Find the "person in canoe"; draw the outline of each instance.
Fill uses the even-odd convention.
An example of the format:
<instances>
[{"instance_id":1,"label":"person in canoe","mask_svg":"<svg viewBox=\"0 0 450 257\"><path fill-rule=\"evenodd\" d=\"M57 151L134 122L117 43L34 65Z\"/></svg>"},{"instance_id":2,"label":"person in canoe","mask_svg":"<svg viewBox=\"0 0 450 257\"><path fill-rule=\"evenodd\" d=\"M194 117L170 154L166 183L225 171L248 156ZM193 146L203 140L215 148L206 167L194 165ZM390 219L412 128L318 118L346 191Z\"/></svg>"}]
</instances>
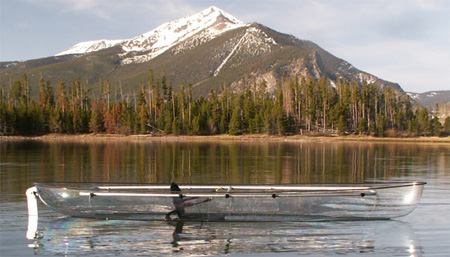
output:
<instances>
[{"instance_id":1,"label":"person in canoe","mask_svg":"<svg viewBox=\"0 0 450 257\"><path fill-rule=\"evenodd\" d=\"M166 214L166 220L171 220L170 216L175 213L177 214L180 219L182 219L185 214L185 207L192 206L196 205L192 202L188 202L197 198L182 198L181 195L181 190L178 185L174 182L172 182L170 188L172 193L179 193L181 197L173 197L173 204L175 208L176 209Z\"/></svg>"},{"instance_id":2,"label":"person in canoe","mask_svg":"<svg viewBox=\"0 0 450 257\"><path fill-rule=\"evenodd\" d=\"M173 205L176 209L166 214L165 219L168 220L172 220L171 215L175 213L176 213L179 219L194 219L205 220L211 219L210 215L206 215L208 217L206 217L205 218L205 214L197 213L199 214L187 214L185 213L185 209L186 207L190 207L211 201L214 198L208 198L204 200L200 201L195 201L199 197L185 198L181 195L181 190L177 183L173 182L172 181L170 189L172 193L178 193L180 197L173 197L172 199Z\"/></svg>"}]
</instances>

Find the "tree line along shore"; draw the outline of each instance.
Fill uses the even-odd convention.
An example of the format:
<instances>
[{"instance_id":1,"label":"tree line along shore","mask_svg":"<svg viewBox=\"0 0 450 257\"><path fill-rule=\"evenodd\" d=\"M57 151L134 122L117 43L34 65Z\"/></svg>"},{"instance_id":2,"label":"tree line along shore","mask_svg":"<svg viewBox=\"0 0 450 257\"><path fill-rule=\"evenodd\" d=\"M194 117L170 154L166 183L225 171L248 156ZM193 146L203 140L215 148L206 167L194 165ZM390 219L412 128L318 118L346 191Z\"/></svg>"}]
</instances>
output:
<instances>
[{"instance_id":1,"label":"tree line along shore","mask_svg":"<svg viewBox=\"0 0 450 257\"><path fill-rule=\"evenodd\" d=\"M450 144L450 137L441 137L431 136L425 137L421 136L417 137L378 137L367 135L347 135L343 136L333 135L322 136L300 135L291 135L285 136L261 134L254 134L232 135L227 134L211 135L165 135L143 134L134 134L130 135L120 134L96 134L92 133L80 134L60 134L50 133L50 134L30 136L0 136L0 142L42 141L43 142L71 142L83 143L96 142L144 142L148 141L161 142L215 142L272 142L344 142L367 143L400 143L415 144L420 143L443 144L447 145Z\"/></svg>"},{"instance_id":2,"label":"tree line along shore","mask_svg":"<svg viewBox=\"0 0 450 257\"><path fill-rule=\"evenodd\" d=\"M60 79L56 84L42 77L36 85L31 85L25 73L20 79L1 86L0 105L0 134L18 136L55 134L67 134L148 135L250 135L287 136L304 135L308 136L363 135L380 138L389 137L429 137L434 136L445 137L450 135L450 117L443 121L438 119L438 106L433 114L425 107L420 107L402 91L387 87L383 88L375 84L359 84L345 80L338 80L336 84L331 84L330 80L324 77L318 79L293 76L278 80L276 87L269 89L265 81L243 78L239 91L222 85L220 90L211 90L208 96L193 97L191 84L181 84L176 92L169 79L165 76L155 79L152 70L148 70L147 81L141 83L139 89L130 94L112 94L110 81L101 79L94 85L89 85L78 78L67 83ZM38 97L31 97L33 90ZM96 87L96 94L91 86Z\"/></svg>"}]
</instances>

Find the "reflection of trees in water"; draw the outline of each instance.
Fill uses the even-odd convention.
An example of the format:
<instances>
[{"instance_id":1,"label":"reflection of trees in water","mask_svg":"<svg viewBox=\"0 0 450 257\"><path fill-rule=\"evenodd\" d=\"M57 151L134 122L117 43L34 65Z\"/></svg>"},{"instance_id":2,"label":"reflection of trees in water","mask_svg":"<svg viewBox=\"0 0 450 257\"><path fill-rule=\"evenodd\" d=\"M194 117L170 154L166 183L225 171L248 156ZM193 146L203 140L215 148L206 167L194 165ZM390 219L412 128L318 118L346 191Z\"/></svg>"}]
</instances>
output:
<instances>
[{"instance_id":1,"label":"reflection of trees in water","mask_svg":"<svg viewBox=\"0 0 450 257\"><path fill-rule=\"evenodd\" d=\"M331 183L360 182L371 179L386 180L392 177L405 177L412 172L438 172L450 166L448 145L399 143L305 141L301 142L236 142L232 141L212 142L166 142L159 140L148 142L100 142L78 143L56 142L2 142L0 146L2 170L1 177L1 191L21 193L35 181L100 182L133 182L166 183L176 180L181 183Z\"/></svg>"}]
</instances>

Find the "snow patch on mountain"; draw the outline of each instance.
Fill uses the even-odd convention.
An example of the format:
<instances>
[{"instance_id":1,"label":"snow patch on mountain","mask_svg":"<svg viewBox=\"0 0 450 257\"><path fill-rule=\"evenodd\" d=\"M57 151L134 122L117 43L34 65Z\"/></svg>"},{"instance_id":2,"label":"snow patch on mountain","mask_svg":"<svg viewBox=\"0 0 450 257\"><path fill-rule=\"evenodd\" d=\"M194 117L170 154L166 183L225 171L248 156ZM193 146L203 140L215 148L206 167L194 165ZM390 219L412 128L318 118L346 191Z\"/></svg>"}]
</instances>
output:
<instances>
[{"instance_id":1,"label":"snow patch on mountain","mask_svg":"<svg viewBox=\"0 0 450 257\"><path fill-rule=\"evenodd\" d=\"M84 54L97 51L115 46L125 41L126 40L109 40L101 39L103 40L88 41L79 43L68 49L55 55L56 56L66 55L71 54Z\"/></svg>"},{"instance_id":2,"label":"snow patch on mountain","mask_svg":"<svg viewBox=\"0 0 450 257\"><path fill-rule=\"evenodd\" d=\"M126 52L120 57L126 57L122 60L122 64L136 63L140 63L148 61L163 53L172 47L189 38L196 37L196 44L206 42L227 31L247 25L234 17L218 8L213 6L197 14L189 16L173 21L165 23L153 30L127 41L122 44L122 49ZM128 52L143 52L143 54L138 54L127 58Z\"/></svg>"},{"instance_id":3,"label":"snow patch on mountain","mask_svg":"<svg viewBox=\"0 0 450 257\"><path fill-rule=\"evenodd\" d=\"M365 83L370 84L377 82L378 78L370 74L364 73L362 72L358 74L358 77L361 83L367 82Z\"/></svg>"},{"instance_id":4,"label":"snow patch on mountain","mask_svg":"<svg viewBox=\"0 0 450 257\"><path fill-rule=\"evenodd\" d=\"M179 42L207 28L212 26L216 23L225 23L225 27L221 27L211 30L211 34L219 34L231 29L245 25L242 22L216 7L211 7L197 14L181 18L161 25L155 29L134 38L123 43L122 47L124 51L143 51L155 48L164 49L171 46L177 42Z\"/></svg>"},{"instance_id":5,"label":"snow patch on mountain","mask_svg":"<svg viewBox=\"0 0 450 257\"><path fill-rule=\"evenodd\" d=\"M420 98L420 94L416 93L407 92L407 95L411 98L415 100L421 99Z\"/></svg>"},{"instance_id":6,"label":"snow patch on mountain","mask_svg":"<svg viewBox=\"0 0 450 257\"><path fill-rule=\"evenodd\" d=\"M227 31L235 29L247 25L234 17L217 7L212 6L196 14L165 23L155 29L140 35L131 39L121 40L102 40L83 42L77 44L69 49L57 54L57 55L76 54L83 54L92 52L119 45L125 53L119 54L122 59L122 64L139 63L146 62L165 52L172 47L189 38L196 37L195 44L200 44L208 41Z\"/></svg>"},{"instance_id":7,"label":"snow patch on mountain","mask_svg":"<svg viewBox=\"0 0 450 257\"><path fill-rule=\"evenodd\" d=\"M439 93L437 92L431 92L426 95L428 97L433 97L439 95Z\"/></svg>"},{"instance_id":8,"label":"snow patch on mountain","mask_svg":"<svg viewBox=\"0 0 450 257\"><path fill-rule=\"evenodd\" d=\"M407 95L409 95L412 99L417 100L423 100L427 98L432 98L440 96L442 92L430 91L429 92L421 93L416 93L408 92ZM450 99L449 100L450 102Z\"/></svg>"},{"instance_id":9,"label":"snow patch on mountain","mask_svg":"<svg viewBox=\"0 0 450 257\"><path fill-rule=\"evenodd\" d=\"M236 51L238 48L242 43L244 39L244 37L242 37L234 47L230 53L222 62L215 71L214 70L213 76L217 76L217 75L222 68L229 59Z\"/></svg>"},{"instance_id":10,"label":"snow patch on mountain","mask_svg":"<svg viewBox=\"0 0 450 257\"><path fill-rule=\"evenodd\" d=\"M277 45L277 42L273 38L269 37L266 33L259 29L254 27L247 28L245 33L240 39L230 52L216 69L213 74L213 76L217 76L220 71L223 67L235 53L239 50L243 51L249 55L256 56L271 51L271 45Z\"/></svg>"}]
</instances>

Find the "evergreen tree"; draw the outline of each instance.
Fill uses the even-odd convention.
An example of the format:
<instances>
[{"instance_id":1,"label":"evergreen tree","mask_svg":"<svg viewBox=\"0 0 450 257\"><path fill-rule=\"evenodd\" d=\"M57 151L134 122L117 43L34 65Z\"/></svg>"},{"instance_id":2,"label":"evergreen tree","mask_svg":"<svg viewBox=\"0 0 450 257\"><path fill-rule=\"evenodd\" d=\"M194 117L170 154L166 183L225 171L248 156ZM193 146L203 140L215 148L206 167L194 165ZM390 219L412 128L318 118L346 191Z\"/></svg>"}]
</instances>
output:
<instances>
[{"instance_id":1,"label":"evergreen tree","mask_svg":"<svg viewBox=\"0 0 450 257\"><path fill-rule=\"evenodd\" d=\"M98 105L96 100L94 100L92 106L92 111L91 118L89 124L90 131L94 133L95 134L103 132L104 128L103 120L102 107L103 109L102 99Z\"/></svg>"},{"instance_id":2,"label":"evergreen tree","mask_svg":"<svg viewBox=\"0 0 450 257\"><path fill-rule=\"evenodd\" d=\"M439 135L442 128L442 124L440 122L438 118L435 117L430 120L430 132L431 136L437 136Z\"/></svg>"},{"instance_id":3,"label":"evergreen tree","mask_svg":"<svg viewBox=\"0 0 450 257\"><path fill-rule=\"evenodd\" d=\"M65 84L63 80L61 80L58 82L57 89L57 103L59 108L61 108L63 114L64 114L68 106L68 101L65 89Z\"/></svg>"},{"instance_id":4,"label":"evergreen tree","mask_svg":"<svg viewBox=\"0 0 450 257\"><path fill-rule=\"evenodd\" d=\"M229 134L232 135L237 135L241 133L241 110L239 105L238 105L234 107L232 113L229 126Z\"/></svg>"},{"instance_id":5,"label":"evergreen tree","mask_svg":"<svg viewBox=\"0 0 450 257\"><path fill-rule=\"evenodd\" d=\"M444 132L450 133L450 117L446 117L444 123L443 128Z\"/></svg>"},{"instance_id":6,"label":"evergreen tree","mask_svg":"<svg viewBox=\"0 0 450 257\"><path fill-rule=\"evenodd\" d=\"M380 137L384 137L386 134L386 119L384 115L385 114L381 114L377 116L376 127L376 136Z\"/></svg>"},{"instance_id":7,"label":"evergreen tree","mask_svg":"<svg viewBox=\"0 0 450 257\"><path fill-rule=\"evenodd\" d=\"M347 130L345 116L343 115L339 115L338 118L337 126L338 134L340 135L344 135Z\"/></svg>"},{"instance_id":8,"label":"evergreen tree","mask_svg":"<svg viewBox=\"0 0 450 257\"><path fill-rule=\"evenodd\" d=\"M46 95L45 93L47 101L46 106L47 108L51 108L54 107L55 103L53 87L52 86L50 80L47 80L45 89L46 93Z\"/></svg>"},{"instance_id":9,"label":"evergreen tree","mask_svg":"<svg viewBox=\"0 0 450 257\"><path fill-rule=\"evenodd\" d=\"M242 119L243 121L242 113L243 111L241 105L243 100L243 96L240 94L238 94L234 97L232 107L233 105L231 116L230 118L229 129L228 133L231 135L237 135L242 133Z\"/></svg>"},{"instance_id":10,"label":"evergreen tree","mask_svg":"<svg viewBox=\"0 0 450 257\"><path fill-rule=\"evenodd\" d=\"M48 90L47 92L45 80L41 75L41 77L39 81L39 89L40 103L40 107L45 108L48 102L48 94L47 96Z\"/></svg>"},{"instance_id":11,"label":"evergreen tree","mask_svg":"<svg viewBox=\"0 0 450 257\"><path fill-rule=\"evenodd\" d=\"M367 131L366 124L365 120L361 118L358 123L358 130L360 134L364 134Z\"/></svg>"},{"instance_id":12,"label":"evergreen tree","mask_svg":"<svg viewBox=\"0 0 450 257\"><path fill-rule=\"evenodd\" d=\"M417 125L417 131L425 136L431 135L432 131L432 127L430 125L430 116L427 107L425 107L423 108L418 110L417 115L416 113Z\"/></svg>"},{"instance_id":13,"label":"evergreen tree","mask_svg":"<svg viewBox=\"0 0 450 257\"><path fill-rule=\"evenodd\" d=\"M140 108L139 115L138 114L139 121L139 125L138 132L142 134L147 133L147 125L149 121L148 119L148 115L147 113L145 104L142 104Z\"/></svg>"}]
</instances>

